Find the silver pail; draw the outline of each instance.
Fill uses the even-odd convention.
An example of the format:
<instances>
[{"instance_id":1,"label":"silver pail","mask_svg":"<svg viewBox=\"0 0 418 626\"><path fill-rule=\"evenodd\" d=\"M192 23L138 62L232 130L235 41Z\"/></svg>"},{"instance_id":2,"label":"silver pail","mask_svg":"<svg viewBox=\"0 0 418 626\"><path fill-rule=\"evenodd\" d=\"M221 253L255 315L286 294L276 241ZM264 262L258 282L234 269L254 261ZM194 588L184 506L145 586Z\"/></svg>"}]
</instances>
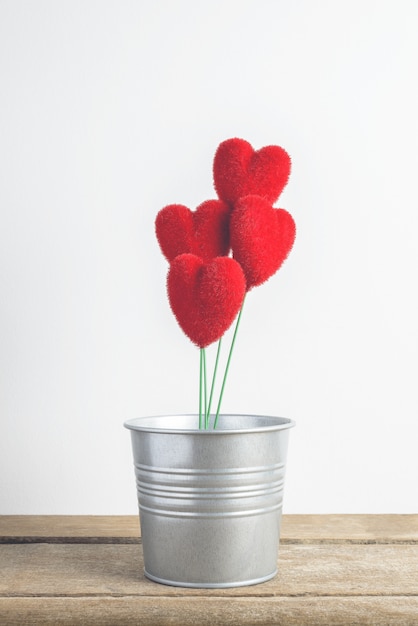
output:
<instances>
[{"instance_id":1,"label":"silver pail","mask_svg":"<svg viewBox=\"0 0 418 626\"><path fill-rule=\"evenodd\" d=\"M257 584L270 579L276 575L286 459L289 431L295 422L286 418L249 415L221 415L216 430L199 430L197 415L180 415L139 418L124 423L131 432L146 577L158 582L183 587L222 588Z\"/></svg>"}]
</instances>

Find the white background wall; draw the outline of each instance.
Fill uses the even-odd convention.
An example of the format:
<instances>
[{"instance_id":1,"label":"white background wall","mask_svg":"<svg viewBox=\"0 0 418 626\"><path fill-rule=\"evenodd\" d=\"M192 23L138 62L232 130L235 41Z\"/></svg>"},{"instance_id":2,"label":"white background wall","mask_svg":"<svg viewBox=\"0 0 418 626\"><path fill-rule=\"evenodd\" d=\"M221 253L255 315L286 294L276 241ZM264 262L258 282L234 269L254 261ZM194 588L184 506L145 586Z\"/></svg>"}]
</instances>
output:
<instances>
[{"instance_id":1,"label":"white background wall","mask_svg":"<svg viewBox=\"0 0 418 626\"><path fill-rule=\"evenodd\" d=\"M290 259L276 276L248 296L223 407L224 411L284 415L297 420L291 436L284 512L418 513L418 337L417 236L418 106L416 64L418 53L418 3L414 0L141 0L0 0L0 514L129 514L137 511L129 436L122 421L142 415L197 411L198 350L180 333L164 295L167 265L154 239L154 216L162 206L179 201L193 208L214 195L211 173L212 157L219 142L231 136L246 138L256 148L272 143L284 146L292 156L293 174L278 204L292 212L299 229Z\"/></svg>"}]
</instances>

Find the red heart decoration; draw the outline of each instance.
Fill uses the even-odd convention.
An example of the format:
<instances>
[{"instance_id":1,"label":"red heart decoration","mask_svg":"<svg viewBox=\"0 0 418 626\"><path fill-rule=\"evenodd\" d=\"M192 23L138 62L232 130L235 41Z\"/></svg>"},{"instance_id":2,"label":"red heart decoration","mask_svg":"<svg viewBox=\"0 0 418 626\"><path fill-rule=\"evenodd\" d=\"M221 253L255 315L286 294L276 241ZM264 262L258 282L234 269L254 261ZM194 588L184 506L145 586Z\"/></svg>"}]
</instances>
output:
<instances>
[{"instance_id":1,"label":"red heart decoration","mask_svg":"<svg viewBox=\"0 0 418 626\"><path fill-rule=\"evenodd\" d=\"M252 194L263 197L273 204L278 198L289 178L291 165L290 157L284 149L278 146L266 146L255 152L246 140L236 138L226 140L219 145L214 158L213 169L214 183L218 196L226 202L233 204L240 198Z\"/></svg>"},{"instance_id":2,"label":"red heart decoration","mask_svg":"<svg viewBox=\"0 0 418 626\"><path fill-rule=\"evenodd\" d=\"M196 211L193 212L185 206L177 204L169 205L160 210L155 221L156 234L161 250L169 262L179 255L185 253L191 253L206 259L227 255L229 251L229 219L230 209L228 205L220 200L208 200L197 207Z\"/></svg>"},{"instance_id":3,"label":"red heart decoration","mask_svg":"<svg viewBox=\"0 0 418 626\"><path fill-rule=\"evenodd\" d=\"M168 296L171 308L181 328L191 341L201 348L205 347L219 339L230 326L242 305L246 289L245 277L241 268L237 261L228 257L218 257L206 262L201 258L193 254L185 253L176 257L170 266L167 280Z\"/></svg>"},{"instance_id":4,"label":"red heart decoration","mask_svg":"<svg viewBox=\"0 0 418 626\"><path fill-rule=\"evenodd\" d=\"M232 213L230 223L230 233L231 245L234 259L240 264L245 274L247 285L247 290L264 282L278 270L288 255L294 243L296 231L295 223L291 215L285 209L274 209L268 201L261 197L253 195L239 199Z\"/></svg>"}]
</instances>

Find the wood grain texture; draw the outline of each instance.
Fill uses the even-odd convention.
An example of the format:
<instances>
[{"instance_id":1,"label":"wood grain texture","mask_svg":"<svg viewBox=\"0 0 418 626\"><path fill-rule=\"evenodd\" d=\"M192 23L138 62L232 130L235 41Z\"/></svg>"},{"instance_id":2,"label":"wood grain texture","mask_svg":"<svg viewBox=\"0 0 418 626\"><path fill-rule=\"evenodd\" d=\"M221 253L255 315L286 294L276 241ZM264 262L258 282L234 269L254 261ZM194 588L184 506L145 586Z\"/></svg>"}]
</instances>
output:
<instances>
[{"instance_id":1,"label":"wood grain texture","mask_svg":"<svg viewBox=\"0 0 418 626\"><path fill-rule=\"evenodd\" d=\"M252 598L189 598L185 597L163 598L134 597L106 598L21 598L17 600L9 598L0 598L0 623L10 626L58 625L73 626L126 626L221 626L349 626L353 625L384 626L416 626L418 622L418 599L409 597L384 598L380 597L364 598L360 597L304 598L261 598L256 601Z\"/></svg>"},{"instance_id":2,"label":"wood grain texture","mask_svg":"<svg viewBox=\"0 0 418 626\"><path fill-rule=\"evenodd\" d=\"M282 543L407 543L418 543L418 515L409 514L373 515L335 515L283 515Z\"/></svg>"},{"instance_id":3,"label":"wood grain texture","mask_svg":"<svg viewBox=\"0 0 418 626\"><path fill-rule=\"evenodd\" d=\"M95 625L142 624L197 626L283 624L287 625L327 625L418 626L418 516L410 515L369 516L365 515L284 516L278 563L280 573L272 580L257 586L218 590L185 589L157 584L145 579L137 516L113 517L2 516L0 522L0 624L10 626L21 624L91 624Z\"/></svg>"},{"instance_id":4,"label":"wood grain texture","mask_svg":"<svg viewBox=\"0 0 418 626\"><path fill-rule=\"evenodd\" d=\"M138 542L140 537L139 516L133 516L32 516L0 516L0 541L6 542L29 542L44 539L63 543L80 541L93 542L113 542L130 540Z\"/></svg>"},{"instance_id":5,"label":"wood grain texture","mask_svg":"<svg viewBox=\"0 0 418 626\"><path fill-rule=\"evenodd\" d=\"M284 515L282 520L281 543L300 543L418 543L418 515ZM0 516L0 541L36 541L40 538L61 542L78 541L134 542L139 540L140 532L138 516L54 516Z\"/></svg>"},{"instance_id":6,"label":"wood grain texture","mask_svg":"<svg viewBox=\"0 0 418 626\"><path fill-rule=\"evenodd\" d=\"M180 590L189 596L203 595L207 597L218 595L233 597L255 596L334 595L418 595L418 545L369 545L286 545L281 547L278 561L279 571L277 576L272 580L260 585L222 590ZM2 565L3 575L0 581L0 594L9 596L46 595L110 595L174 596L179 594L179 588L160 585L145 578L143 572L142 546L137 545L81 544L67 545L45 544L9 545L0 545L0 561Z\"/></svg>"}]
</instances>

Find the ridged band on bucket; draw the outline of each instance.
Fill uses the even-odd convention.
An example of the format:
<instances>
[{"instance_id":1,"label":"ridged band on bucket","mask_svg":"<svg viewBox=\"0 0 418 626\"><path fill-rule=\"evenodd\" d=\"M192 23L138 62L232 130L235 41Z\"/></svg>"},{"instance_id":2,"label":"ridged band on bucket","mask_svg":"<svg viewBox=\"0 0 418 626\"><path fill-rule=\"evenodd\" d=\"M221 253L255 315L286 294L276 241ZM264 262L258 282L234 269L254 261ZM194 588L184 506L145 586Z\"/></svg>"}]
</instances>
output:
<instances>
[{"instance_id":1,"label":"ridged band on bucket","mask_svg":"<svg viewBox=\"0 0 418 626\"><path fill-rule=\"evenodd\" d=\"M196 470L192 469L170 470L165 468L151 467L136 463L135 467L139 508L151 514L175 517L206 517L258 515L279 509L282 505L285 465L282 463L254 468L245 468L222 470Z\"/></svg>"}]
</instances>

